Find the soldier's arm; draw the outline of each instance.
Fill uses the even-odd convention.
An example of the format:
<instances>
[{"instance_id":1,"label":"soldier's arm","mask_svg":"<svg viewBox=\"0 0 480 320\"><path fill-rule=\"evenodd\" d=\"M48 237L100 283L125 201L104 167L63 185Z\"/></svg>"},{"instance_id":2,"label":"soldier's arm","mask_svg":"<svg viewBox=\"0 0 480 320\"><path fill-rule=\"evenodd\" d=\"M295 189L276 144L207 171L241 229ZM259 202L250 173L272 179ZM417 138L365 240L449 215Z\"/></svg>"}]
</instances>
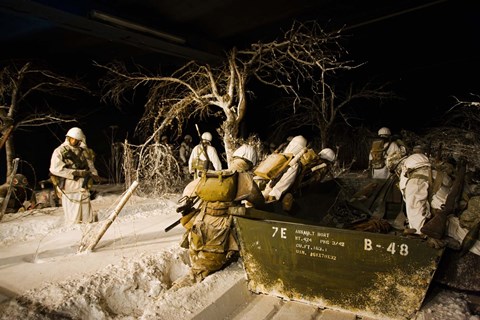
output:
<instances>
[{"instance_id":1,"label":"soldier's arm","mask_svg":"<svg viewBox=\"0 0 480 320\"><path fill-rule=\"evenodd\" d=\"M62 156L61 152L61 148L58 148L54 150L54 151L51 158L51 161L49 170L51 174L68 179L73 179L75 178L73 174L76 170L67 168Z\"/></svg>"},{"instance_id":2,"label":"soldier's arm","mask_svg":"<svg viewBox=\"0 0 480 320\"><path fill-rule=\"evenodd\" d=\"M215 170L222 170L222 165L215 148L211 146L209 146L207 150L208 155L209 159L212 163Z\"/></svg>"}]
</instances>

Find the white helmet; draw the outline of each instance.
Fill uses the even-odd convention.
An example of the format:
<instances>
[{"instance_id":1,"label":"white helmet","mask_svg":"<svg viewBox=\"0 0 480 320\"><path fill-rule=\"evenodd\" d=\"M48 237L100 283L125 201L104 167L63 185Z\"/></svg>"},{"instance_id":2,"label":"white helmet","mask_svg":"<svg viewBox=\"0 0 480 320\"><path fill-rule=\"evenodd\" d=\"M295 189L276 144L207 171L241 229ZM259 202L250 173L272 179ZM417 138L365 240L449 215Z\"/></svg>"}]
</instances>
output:
<instances>
[{"instance_id":1,"label":"white helmet","mask_svg":"<svg viewBox=\"0 0 480 320\"><path fill-rule=\"evenodd\" d=\"M403 165L408 169L416 169L425 166L431 166L430 162L428 158L425 154L421 153L416 153L411 155L406 159L405 160Z\"/></svg>"},{"instance_id":2,"label":"white helmet","mask_svg":"<svg viewBox=\"0 0 480 320\"><path fill-rule=\"evenodd\" d=\"M287 146L284 151L284 153L292 153L295 155L297 155L301 150L307 146L307 141L303 136L299 135L292 138L292 139Z\"/></svg>"},{"instance_id":3,"label":"white helmet","mask_svg":"<svg viewBox=\"0 0 480 320\"><path fill-rule=\"evenodd\" d=\"M378 130L378 135L381 137L388 137L392 134L391 133L390 129L386 127L383 127Z\"/></svg>"},{"instance_id":4,"label":"white helmet","mask_svg":"<svg viewBox=\"0 0 480 320\"><path fill-rule=\"evenodd\" d=\"M323 148L319 153L320 158L326 160L330 162L333 162L335 159L335 154L332 149L328 148Z\"/></svg>"},{"instance_id":5,"label":"white helmet","mask_svg":"<svg viewBox=\"0 0 480 320\"><path fill-rule=\"evenodd\" d=\"M66 137L70 137L76 139L76 140L85 141L85 136L83 132L80 128L76 127L70 128L66 135Z\"/></svg>"},{"instance_id":6,"label":"white helmet","mask_svg":"<svg viewBox=\"0 0 480 320\"><path fill-rule=\"evenodd\" d=\"M212 136L210 132L204 132L201 137L202 140L205 140L211 142L212 140Z\"/></svg>"},{"instance_id":7,"label":"white helmet","mask_svg":"<svg viewBox=\"0 0 480 320\"><path fill-rule=\"evenodd\" d=\"M302 136L301 135L293 137L291 141L289 142L293 144L294 143L302 147L306 147L307 145L307 140Z\"/></svg>"}]
</instances>

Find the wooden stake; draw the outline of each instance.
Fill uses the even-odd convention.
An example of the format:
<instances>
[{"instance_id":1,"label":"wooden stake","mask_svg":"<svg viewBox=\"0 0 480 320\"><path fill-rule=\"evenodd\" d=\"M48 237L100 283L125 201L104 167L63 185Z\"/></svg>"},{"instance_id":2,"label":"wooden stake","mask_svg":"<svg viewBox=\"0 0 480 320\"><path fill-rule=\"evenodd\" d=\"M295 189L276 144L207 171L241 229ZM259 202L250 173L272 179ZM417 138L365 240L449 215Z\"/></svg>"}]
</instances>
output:
<instances>
[{"instance_id":1,"label":"wooden stake","mask_svg":"<svg viewBox=\"0 0 480 320\"><path fill-rule=\"evenodd\" d=\"M92 251L98 243L109 227L113 222L120 212L125 204L138 186L138 182L135 180L125 193L118 204L110 215L107 219L103 221L103 224L98 223L99 228L91 228L83 237L79 248L78 253L86 251ZM92 237L94 229L99 229L97 233Z\"/></svg>"}]
</instances>

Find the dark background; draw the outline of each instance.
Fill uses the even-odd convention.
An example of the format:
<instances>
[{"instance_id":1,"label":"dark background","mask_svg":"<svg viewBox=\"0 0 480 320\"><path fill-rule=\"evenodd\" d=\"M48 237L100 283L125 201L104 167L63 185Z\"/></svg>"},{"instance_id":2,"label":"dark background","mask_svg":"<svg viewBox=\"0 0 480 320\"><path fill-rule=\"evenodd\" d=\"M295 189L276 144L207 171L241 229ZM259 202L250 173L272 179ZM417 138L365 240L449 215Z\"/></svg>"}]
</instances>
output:
<instances>
[{"instance_id":1,"label":"dark background","mask_svg":"<svg viewBox=\"0 0 480 320\"><path fill-rule=\"evenodd\" d=\"M234 46L241 48L255 41L270 41L290 27L294 20L317 20L327 31L343 27L343 46L348 49L351 60L365 65L349 74L349 80L360 84L368 82L387 83L400 99L383 103L366 103L355 106L353 124L365 126L375 132L380 126L388 126L395 132L404 129L419 131L437 124L444 114L454 103L453 96L466 100L472 94L479 94L478 79L480 68L480 13L476 8L476 1L456 0L422 1L357 1L353 0L249 1L212 0L208 1L179 0L175 1L132 0L48 1L44 0L32 1L0 0L0 60L3 66L14 59L43 61L63 74L81 76L94 87L101 73L91 62L106 63L115 59L142 64L152 70L172 71L191 59L213 63L224 56L224 52ZM61 101L61 108L68 108L72 114L80 111L87 116L76 119L87 135L87 142L98 154L97 165L101 168L109 156L112 140L124 142L125 137L135 143L134 128L142 113L143 96L138 95L120 110L111 105L100 103L98 97L86 97L72 101ZM39 180L47 178L51 151L62 142L70 125L16 132L17 156L34 166ZM269 121L273 121L274 115L264 107L277 97L270 90L257 93L249 102L250 108L263 111L248 114L249 125L245 130L258 132L264 139L269 139ZM173 40L100 20L93 16L96 11L178 37ZM186 131L196 137L192 121ZM199 123L202 130L209 129L209 123ZM0 164L5 160L2 151Z\"/></svg>"}]
</instances>

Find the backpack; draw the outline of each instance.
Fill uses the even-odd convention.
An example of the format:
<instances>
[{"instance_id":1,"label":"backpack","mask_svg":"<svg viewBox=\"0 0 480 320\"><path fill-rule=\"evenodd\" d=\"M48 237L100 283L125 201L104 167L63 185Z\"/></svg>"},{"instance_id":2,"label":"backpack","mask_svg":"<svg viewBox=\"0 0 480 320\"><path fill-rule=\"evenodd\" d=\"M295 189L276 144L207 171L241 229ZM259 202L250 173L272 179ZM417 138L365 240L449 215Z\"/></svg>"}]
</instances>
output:
<instances>
[{"instance_id":1,"label":"backpack","mask_svg":"<svg viewBox=\"0 0 480 320\"><path fill-rule=\"evenodd\" d=\"M270 180L275 179L288 165L293 156L292 154L275 153L271 154L258 165L254 172L255 175L265 179Z\"/></svg>"},{"instance_id":2,"label":"backpack","mask_svg":"<svg viewBox=\"0 0 480 320\"><path fill-rule=\"evenodd\" d=\"M195 190L197 195L204 201L217 201L228 202L233 201L237 193L237 185L238 173L234 171L208 171L200 178Z\"/></svg>"},{"instance_id":3,"label":"backpack","mask_svg":"<svg viewBox=\"0 0 480 320\"><path fill-rule=\"evenodd\" d=\"M371 161L371 167L374 169L380 169L384 167L385 165L385 156L384 151L389 148L388 147L384 148L384 141L380 139L379 139L372 141L372 144L370 152L372 158Z\"/></svg>"}]
</instances>

